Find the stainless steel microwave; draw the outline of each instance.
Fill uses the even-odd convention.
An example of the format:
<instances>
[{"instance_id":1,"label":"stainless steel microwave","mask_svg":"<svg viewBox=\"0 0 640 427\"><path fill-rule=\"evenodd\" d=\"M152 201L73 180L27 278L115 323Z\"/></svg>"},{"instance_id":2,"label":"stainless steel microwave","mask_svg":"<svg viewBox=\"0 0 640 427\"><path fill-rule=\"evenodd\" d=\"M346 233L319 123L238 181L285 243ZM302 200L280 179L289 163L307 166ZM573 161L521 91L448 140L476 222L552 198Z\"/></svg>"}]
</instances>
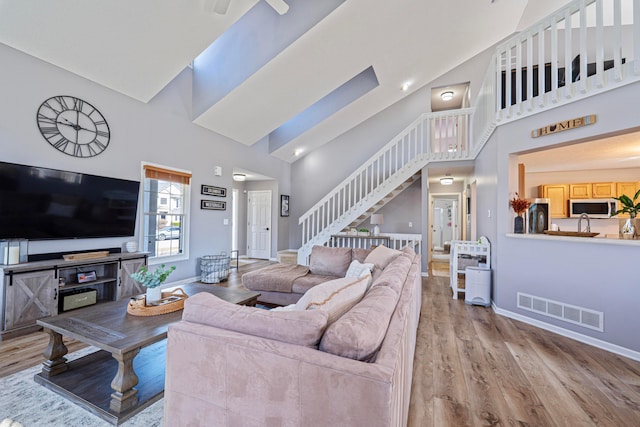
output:
<instances>
[{"instance_id":1,"label":"stainless steel microwave","mask_svg":"<svg viewBox=\"0 0 640 427\"><path fill-rule=\"evenodd\" d=\"M591 218L609 218L612 214L618 210L618 201L614 199L569 199L569 210L571 218L575 218L580 217L581 214L585 213Z\"/></svg>"}]
</instances>

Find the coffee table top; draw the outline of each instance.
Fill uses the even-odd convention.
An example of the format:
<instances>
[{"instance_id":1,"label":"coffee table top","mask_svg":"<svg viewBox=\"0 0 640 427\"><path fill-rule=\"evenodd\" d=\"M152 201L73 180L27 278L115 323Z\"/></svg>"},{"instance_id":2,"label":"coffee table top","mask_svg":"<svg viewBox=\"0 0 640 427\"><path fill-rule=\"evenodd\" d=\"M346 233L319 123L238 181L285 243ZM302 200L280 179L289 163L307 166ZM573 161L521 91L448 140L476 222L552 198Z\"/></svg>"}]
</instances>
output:
<instances>
[{"instance_id":1,"label":"coffee table top","mask_svg":"<svg viewBox=\"0 0 640 427\"><path fill-rule=\"evenodd\" d=\"M118 301L103 303L70 311L59 315L38 320L37 323L43 327L107 351L111 353L122 354L167 338L167 326L182 319L182 310L165 314L153 316L135 316L127 313L128 297ZM190 296L200 292L211 293L226 301L237 304L245 304L261 295L257 292L196 283L177 286Z\"/></svg>"}]
</instances>

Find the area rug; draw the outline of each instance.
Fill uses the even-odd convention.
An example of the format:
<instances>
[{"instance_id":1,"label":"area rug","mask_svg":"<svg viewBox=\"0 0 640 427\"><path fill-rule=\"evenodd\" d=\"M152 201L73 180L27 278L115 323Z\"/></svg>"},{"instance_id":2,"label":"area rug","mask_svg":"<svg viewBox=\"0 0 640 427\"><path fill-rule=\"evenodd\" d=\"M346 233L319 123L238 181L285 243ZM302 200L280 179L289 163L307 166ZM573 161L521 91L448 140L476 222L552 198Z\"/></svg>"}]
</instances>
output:
<instances>
[{"instance_id":1,"label":"area rug","mask_svg":"<svg viewBox=\"0 0 640 427\"><path fill-rule=\"evenodd\" d=\"M41 364L0 379L0 420L8 418L21 423L26 427L46 427L53 426L76 427L107 427L112 425L86 410L53 392L34 382L33 376L41 370ZM163 399L162 399L120 425L127 427L158 427L162 425L163 407ZM89 347L65 356L69 361L98 350L94 347Z\"/></svg>"}]
</instances>

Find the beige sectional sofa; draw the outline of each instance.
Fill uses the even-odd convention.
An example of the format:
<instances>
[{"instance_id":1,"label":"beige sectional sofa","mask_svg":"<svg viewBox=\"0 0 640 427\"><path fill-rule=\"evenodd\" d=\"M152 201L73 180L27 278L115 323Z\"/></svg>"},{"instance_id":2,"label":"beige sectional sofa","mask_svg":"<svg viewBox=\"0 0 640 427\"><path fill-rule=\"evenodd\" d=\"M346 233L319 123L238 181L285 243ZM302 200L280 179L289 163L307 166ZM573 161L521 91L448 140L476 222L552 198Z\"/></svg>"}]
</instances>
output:
<instances>
[{"instance_id":1,"label":"beige sectional sofa","mask_svg":"<svg viewBox=\"0 0 640 427\"><path fill-rule=\"evenodd\" d=\"M210 294L200 294L190 297L186 302L182 321L170 326L168 334L164 413L164 425L177 426L372 426L405 426L407 421L416 335L421 303L421 258L411 250L394 251L384 248L386 266L376 262L378 271L374 281L366 271L357 277L338 278L314 287L287 310L271 311L228 303ZM347 307L344 303L345 299L351 300Z\"/></svg>"},{"instance_id":2,"label":"beige sectional sofa","mask_svg":"<svg viewBox=\"0 0 640 427\"><path fill-rule=\"evenodd\" d=\"M258 270L244 274L242 278L243 285L248 289L260 292L259 302L276 305L286 305L297 302L302 295L314 286L340 277L344 277L353 259L362 263L371 251L366 249L354 248L338 248L319 246L312 247L309 266L280 263Z\"/></svg>"}]
</instances>

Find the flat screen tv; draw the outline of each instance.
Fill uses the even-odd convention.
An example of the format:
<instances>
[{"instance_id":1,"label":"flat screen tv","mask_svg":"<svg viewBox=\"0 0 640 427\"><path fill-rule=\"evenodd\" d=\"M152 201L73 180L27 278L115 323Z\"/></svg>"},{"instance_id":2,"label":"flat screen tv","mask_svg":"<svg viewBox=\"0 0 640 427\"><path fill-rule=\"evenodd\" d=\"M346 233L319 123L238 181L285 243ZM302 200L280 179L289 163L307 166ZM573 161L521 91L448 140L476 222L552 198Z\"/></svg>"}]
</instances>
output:
<instances>
[{"instance_id":1,"label":"flat screen tv","mask_svg":"<svg viewBox=\"0 0 640 427\"><path fill-rule=\"evenodd\" d=\"M0 239L15 238L23 238L31 240L90 238L133 236L135 231L139 186L139 182L39 167L0 162Z\"/></svg>"}]
</instances>

